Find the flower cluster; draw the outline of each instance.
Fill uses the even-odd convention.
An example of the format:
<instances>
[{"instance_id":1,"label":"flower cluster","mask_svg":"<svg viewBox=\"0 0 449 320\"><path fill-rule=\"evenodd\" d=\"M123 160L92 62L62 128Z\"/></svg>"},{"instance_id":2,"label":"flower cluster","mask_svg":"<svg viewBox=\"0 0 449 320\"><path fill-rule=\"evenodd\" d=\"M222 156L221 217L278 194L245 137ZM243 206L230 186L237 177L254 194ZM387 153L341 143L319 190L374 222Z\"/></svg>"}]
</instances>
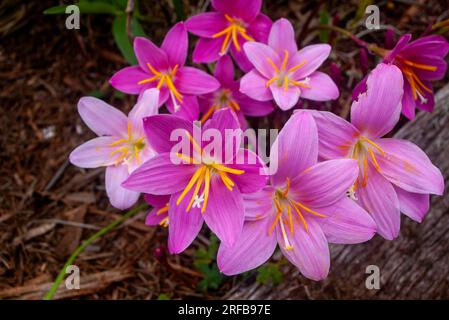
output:
<instances>
[{"instance_id":1,"label":"flower cluster","mask_svg":"<svg viewBox=\"0 0 449 320\"><path fill-rule=\"evenodd\" d=\"M419 147L407 141L383 137L393 130L402 114L413 119L416 107L429 111L433 109L433 95L430 81L441 79L447 69L443 58L449 50L449 44L441 36L430 36L411 42L410 35L403 36L393 50L377 49L384 58L354 90L350 122L330 112L298 109L299 100L329 101L339 98L339 88L326 73L318 70L332 52L329 44L315 44L298 49L293 26L286 18L273 22L261 12L262 0L212 0L213 11L199 14L175 25L167 34L160 47L147 39L139 37L134 40L134 49L139 65L126 67L112 76L109 83L117 90L138 96L137 103L126 118L122 112L95 98L85 97L79 101L78 110L83 121L98 136L75 149L69 157L74 165L85 168L106 167L106 191L112 205L122 210L137 203L140 193L153 208L147 215L146 224L168 227L168 248L171 253L181 253L193 242L204 224L221 240L217 258L219 270L228 275L238 274L258 267L270 258L278 245L285 257L307 277L314 280L324 279L329 272L330 258L328 243L349 244L365 242L377 234L391 241L400 234L400 212L421 223L429 207L429 194L443 194L444 182L441 173ZM296 108L271 146L268 163L264 162L253 142L245 143L244 130L249 127L246 117L259 117ZM200 37L193 52L193 63L214 63L214 74L186 65L188 50L188 32ZM245 75L236 80L234 61ZM170 113L158 114L162 105Z\"/></svg>"}]
</instances>

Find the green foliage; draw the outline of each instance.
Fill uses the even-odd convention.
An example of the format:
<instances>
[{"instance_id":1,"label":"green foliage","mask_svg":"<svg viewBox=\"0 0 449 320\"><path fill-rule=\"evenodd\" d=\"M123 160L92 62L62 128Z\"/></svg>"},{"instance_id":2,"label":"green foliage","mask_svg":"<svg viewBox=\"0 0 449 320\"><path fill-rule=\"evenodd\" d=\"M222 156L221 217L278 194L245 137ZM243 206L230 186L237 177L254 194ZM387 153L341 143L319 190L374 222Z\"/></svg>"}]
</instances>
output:
<instances>
[{"instance_id":1,"label":"green foliage","mask_svg":"<svg viewBox=\"0 0 449 320\"><path fill-rule=\"evenodd\" d=\"M206 291L209 289L218 289L223 280L223 276L220 272L216 263L215 259L218 248L218 240L216 236L212 235L210 239L210 245L208 249L201 248L196 251L194 257L194 265L197 270L205 276L199 283L198 288L201 291Z\"/></svg>"},{"instance_id":2,"label":"green foliage","mask_svg":"<svg viewBox=\"0 0 449 320\"><path fill-rule=\"evenodd\" d=\"M256 279L257 282L261 284L267 284L270 280L275 286L283 281L283 275L281 271L279 269L279 264L272 263L268 263L258 268L258 273Z\"/></svg>"},{"instance_id":3,"label":"green foliage","mask_svg":"<svg viewBox=\"0 0 449 320\"><path fill-rule=\"evenodd\" d=\"M319 18L320 25L329 25L330 17L330 15L326 8L324 8L320 13L320 20ZM319 37L321 42L325 42L325 43L329 42L329 30L323 29L319 31Z\"/></svg>"},{"instance_id":4,"label":"green foliage","mask_svg":"<svg viewBox=\"0 0 449 320\"><path fill-rule=\"evenodd\" d=\"M177 20L180 21L185 19L185 15L184 10L183 0L173 0L173 4L175 8L176 16L177 14Z\"/></svg>"},{"instance_id":5,"label":"green foliage","mask_svg":"<svg viewBox=\"0 0 449 320\"><path fill-rule=\"evenodd\" d=\"M157 300L170 300L169 296L166 294L162 293L158 296Z\"/></svg>"},{"instance_id":6,"label":"green foliage","mask_svg":"<svg viewBox=\"0 0 449 320\"><path fill-rule=\"evenodd\" d=\"M113 22L112 31L115 42L122 55L129 64L137 64L137 60L134 53L133 48L128 32L128 18L126 12L127 0L81 0L76 4L79 8L81 13L90 14L107 14L115 16ZM145 35L143 29L138 20L139 14L137 1L135 1L135 8L130 23L130 30L133 37ZM58 14L65 14L65 10L68 5L51 7L43 12L47 15Z\"/></svg>"}]
</instances>

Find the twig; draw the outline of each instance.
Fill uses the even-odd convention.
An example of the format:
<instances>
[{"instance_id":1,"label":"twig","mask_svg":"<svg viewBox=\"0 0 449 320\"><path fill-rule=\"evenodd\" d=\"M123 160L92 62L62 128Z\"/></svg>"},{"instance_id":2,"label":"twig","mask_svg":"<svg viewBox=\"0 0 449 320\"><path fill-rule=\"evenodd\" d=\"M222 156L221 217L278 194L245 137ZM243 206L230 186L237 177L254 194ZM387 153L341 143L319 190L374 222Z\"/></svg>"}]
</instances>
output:
<instances>
[{"instance_id":1,"label":"twig","mask_svg":"<svg viewBox=\"0 0 449 320\"><path fill-rule=\"evenodd\" d=\"M134 9L134 0L128 0L127 3L126 11L125 11L127 15L127 20L126 25L128 37L132 42L133 37L131 25L132 17Z\"/></svg>"}]
</instances>

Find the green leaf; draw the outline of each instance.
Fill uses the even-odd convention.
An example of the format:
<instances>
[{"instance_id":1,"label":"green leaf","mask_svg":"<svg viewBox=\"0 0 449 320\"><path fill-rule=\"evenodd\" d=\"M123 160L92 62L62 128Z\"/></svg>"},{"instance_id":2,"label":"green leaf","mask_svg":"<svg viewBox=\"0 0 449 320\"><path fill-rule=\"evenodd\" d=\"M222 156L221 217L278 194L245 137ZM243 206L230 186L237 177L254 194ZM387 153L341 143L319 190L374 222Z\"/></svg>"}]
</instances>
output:
<instances>
[{"instance_id":1,"label":"green leaf","mask_svg":"<svg viewBox=\"0 0 449 320\"><path fill-rule=\"evenodd\" d=\"M184 8L183 0L173 0L173 4L175 8L176 16L177 14L177 20L180 21L185 19Z\"/></svg>"},{"instance_id":2,"label":"green leaf","mask_svg":"<svg viewBox=\"0 0 449 320\"><path fill-rule=\"evenodd\" d=\"M101 2L88 2L84 1L76 4L80 10L80 13L93 14L112 14L114 15L122 13L122 12L114 6L107 3ZM63 5L61 6L56 6L45 10L44 13L45 15L58 14L65 14L65 11L68 5Z\"/></svg>"},{"instance_id":3,"label":"green leaf","mask_svg":"<svg viewBox=\"0 0 449 320\"><path fill-rule=\"evenodd\" d=\"M114 39L117 45L123 56L129 64L133 65L137 64L137 60L133 50L133 47L127 33L127 19L126 15L120 15L116 16L113 22L113 33Z\"/></svg>"},{"instance_id":4,"label":"green leaf","mask_svg":"<svg viewBox=\"0 0 449 320\"><path fill-rule=\"evenodd\" d=\"M137 37L138 36L144 36L146 35L141 25L138 21L136 17L134 15L131 20L131 29L133 36Z\"/></svg>"},{"instance_id":5,"label":"green leaf","mask_svg":"<svg viewBox=\"0 0 449 320\"><path fill-rule=\"evenodd\" d=\"M325 9L323 9L320 13L320 25L327 25L329 24L330 16L329 12ZM323 42L327 43L329 40L329 30L323 29L319 31L319 37L321 42Z\"/></svg>"},{"instance_id":6,"label":"green leaf","mask_svg":"<svg viewBox=\"0 0 449 320\"><path fill-rule=\"evenodd\" d=\"M159 295L157 299L158 300L170 300L169 296L166 294L163 293Z\"/></svg>"},{"instance_id":7,"label":"green leaf","mask_svg":"<svg viewBox=\"0 0 449 320\"><path fill-rule=\"evenodd\" d=\"M282 273L279 269L278 265L273 263L267 263L267 264L258 268L258 274L256 278L256 281L261 284L267 284L271 279L271 282L275 285L276 285L282 282L283 278L283 274Z\"/></svg>"}]
</instances>

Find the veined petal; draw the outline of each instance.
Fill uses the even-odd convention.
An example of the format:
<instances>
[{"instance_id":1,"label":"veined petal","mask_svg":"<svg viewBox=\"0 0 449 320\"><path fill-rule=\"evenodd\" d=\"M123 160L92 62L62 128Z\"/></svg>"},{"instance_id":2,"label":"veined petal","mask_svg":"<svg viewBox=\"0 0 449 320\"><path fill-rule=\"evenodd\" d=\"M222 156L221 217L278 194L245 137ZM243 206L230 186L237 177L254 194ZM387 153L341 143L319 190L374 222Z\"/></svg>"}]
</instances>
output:
<instances>
[{"instance_id":1,"label":"veined petal","mask_svg":"<svg viewBox=\"0 0 449 320\"><path fill-rule=\"evenodd\" d=\"M280 86L274 82L269 85L274 100L279 107L281 109L285 111L290 109L294 107L298 102L300 96L300 92L301 92L299 88L295 86L289 86L287 90L285 90L284 86Z\"/></svg>"},{"instance_id":2,"label":"veined petal","mask_svg":"<svg viewBox=\"0 0 449 320\"><path fill-rule=\"evenodd\" d=\"M405 34L400 37L400 38L393 49L389 51L385 57L384 58L384 62L389 63L391 63L394 59L408 44L411 39L411 34Z\"/></svg>"},{"instance_id":3,"label":"veined petal","mask_svg":"<svg viewBox=\"0 0 449 320\"><path fill-rule=\"evenodd\" d=\"M380 174L370 165L368 169L368 177L366 186L358 187L356 195L363 207L370 213L377 225L377 232L383 237L388 240L392 240L398 236L400 228L400 211L398 197L391 183Z\"/></svg>"},{"instance_id":4,"label":"veined petal","mask_svg":"<svg viewBox=\"0 0 449 320\"><path fill-rule=\"evenodd\" d=\"M79 167L86 168L95 168L103 166L108 166L113 164L117 161L117 157L111 156L111 154L116 148L109 146L118 138L107 136L102 137L98 137L90 140L82 144L72 151L69 157L71 163Z\"/></svg>"},{"instance_id":5,"label":"veined petal","mask_svg":"<svg viewBox=\"0 0 449 320\"><path fill-rule=\"evenodd\" d=\"M294 113L286 123L273 144L270 151L270 171L276 170L272 177L272 183L275 187L285 185L287 177L292 180L305 170L316 164L318 159L318 137L317 128L312 116L306 113Z\"/></svg>"},{"instance_id":6,"label":"veined petal","mask_svg":"<svg viewBox=\"0 0 449 320\"><path fill-rule=\"evenodd\" d=\"M401 71L395 66L381 63L374 69L368 77L366 82L367 88L366 92L359 95L358 100L353 102L351 109L351 123L360 130L364 132L372 138L380 137L386 134L392 130L398 121L401 111L401 103L403 92L403 77Z\"/></svg>"},{"instance_id":7,"label":"veined petal","mask_svg":"<svg viewBox=\"0 0 449 320\"><path fill-rule=\"evenodd\" d=\"M254 193L244 194L242 195L243 197L245 212L245 220L249 220L252 221L261 219L273 212L273 198L275 189L270 186L266 186L261 190Z\"/></svg>"},{"instance_id":8,"label":"veined petal","mask_svg":"<svg viewBox=\"0 0 449 320\"><path fill-rule=\"evenodd\" d=\"M401 52L401 56L408 58L420 56L436 56L442 58L446 56L449 50L449 44L447 40L443 36L439 35L430 35L428 36L422 37L409 43Z\"/></svg>"},{"instance_id":9,"label":"veined petal","mask_svg":"<svg viewBox=\"0 0 449 320\"><path fill-rule=\"evenodd\" d=\"M161 48L167 55L169 64L172 68L177 64L179 68L184 65L186 60L188 48L188 36L186 28L183 22L178 22L167 33L161 46Z\"/></svg>"},{"instance_id":10,"label":"veined petal","mask_svg":"<svg viewBox=\"0 0 449 320\"><path fill-rule=\"evenodd\" d=\"M161 224L163 220L167 218L168 216L168 212L164 212L164 213L157 215L158 209L154 208L149 211L145 219L145 225L150 226L156 226Z\"/></svg>"},{"instance_id":11,"label":"veined petal","mask_svg":"<svg viewBox=\"0 0 449 320\"><path fill-rule=\"evenodd\" d=\"M82 97L78 103L78 111L85 124L95 133L99 136L108 135L119 137L127 134L127 117L122 112L99 99L92 97Z\"/></svg>"},{"instance_id":12,"label":"veined petal","mask_svg":"<svg viewBox=\"0 0 449 320\"><path fill-rule=\"evenodd\" d=\"M116 208L123 210L127 209L134 205L137 201L139 197L140 193L126 189L121 186L122 182L128 178L128 169L126 165L118 165L116 166L110 166L106 168L105 179L106 192L112 205Z\"/></svg>"},{"instance_id":13,"label":"veined petal","mask_svg":"<svg viewBox=\"0 0 449 320\"><path fill-rule=\"evenodd\" d=\"M276 75L276 70L269 61L271 61L275 66L279 68L281 64L280 59L277 53L271 48L267 45L261 43L253 42L246 42L243 47L245 53L250 61L254 66L265 78L270 79Z\"/></svg>"},{"instance_id":14,"label":"veined petal","mask_svg":"<svg viewBox=\"0 0 449 320\"><path fill-rule=\"evenodd\" d=\"M415 116L415 110L416 104L413 95L411 87L408 81L404 81L404 92L402 100L402 112L404 116L411 120L413 120Z\"/></svg>"},{"instance_id":15,"label":"veined petal","mask_svg":"<svg viewBox=\"0 0 449 320\"><path fill-rule=\"evenodd\" d=\"M354 244L364 242L369 240L376 234L376 224L372 217L360 206L350 199L344 196L342 199L328 208L322 209L322 211L327 213L330 215L325 218L316 218L329 243L348 244Z\"/></svg>"},{"instance_id":16,"label":"veined petal","mask_svg":"<svg viewBox=\"0 0 449 320\"><path fill-rule=\"evenodd\" d=\"M398 187L394 187L398 197L401 212L408 216L410 218L417 222L421 223L423 220L429 209L430 200L430 196L427 194L421 194L409 192L402 189Z\"/></svg>"},{"instance_id":17,"label":"veined petal","mask_svg":"<svg viewBox=\"0 0 449 320\"><path fill-rule=\"evenodd\" d=\"M235 0L231 1L223 0L212 0L211 2L214 9L224 14L228 15L232 18L239 18L243 20L248 23L255 19L259 13L261 9L262 4L262 0Z\"/></svg>"},{"instance_id":18,"label":"veined petal","mask_svg":"<svg viewBox=\"0 0 449 320\"><path fill-rule=\"evenodd\" d=\"M444 191L444 179L439 169L433 165L428 157L419 147L408 141L399 139L390 138L388 139L380 139L376 140L376 144L385 152L386 156L380 156L376 157L379 165L381 174L392 183L405 190L410 192L421 193L428 193L442 195Z\"/></svg>"},{"instance_id":19,"label":"veined petal","mask_svg":"<svg viewBox=\"0 0 449 320\"><path fill-rule=\"evenodd\" d=\"M277 226L276 230L278 242L282 252L287 259L298 268L305 277L317 281L322 280L327 277L330 266L330 254L327 240L318 223L313 219L307 219L308 228L308 232L302 227L295 228L293 235L288 237L293 248L290 250L286 250L283 236L281 230Z\"/></svg>"},{"instance_id":20,"label":"veined petal","mask_svg":"<svg viewBox=\"0 0 449 320\"><path fill-rule=\"evenodd\" d=\"M122 92L129 94L138 94L145 86L137 84L141 81L152 76L142 70L140 66L129 66L131 67L126 67L120 70L113 75L109 81L112 87Z\"/></svg>"},{"instance_id":21,"label":"veined petal","mask_svg":"<svg viewBox=\"0 0 449 320\"><path fill-rule=\"evenodd\" d=\"M170 196L168 195L160 195L144 194L144 199L147 203L155 208L161 208L166 206L166 204L168 204L170 200Z\"/></svg>"},{"instance_id":22,"label":"veined petal","mask_svg":"<svg viewBox=\"0 0 449 320\"><path fill-rule=\"evenodd\" d=\"M244 115L256 117L266 116L267 115L274 111L274 104L270 101L258 101L251 98L239 92L240 93L235 96L241 111Z\"/></svg>"},{"instance_id":23,"label":"veined petal","mask_svg":"<svg viewBox=\"0 0 449 320\"><path fill-rule=\"evenodd\" d=\"M234 66L231 59L229 55L225 55L220 58L215 66L214 75L219 82L220 82L222 86L227 87L233 85L234 81Z\"/></svg>"},{"instance_id":24,"label":"veined petal","mask_svg":"<svg viewBox=\"0 0 449 320\"><path fill-rule=\"evenodd\" d=\"M144 131L143 128L143 118L157 114L158 112L159 90L154 88L144 91L140 100L136 104L130 112L128 118L134 131L136 131L143 136Z\"/></svg>"},{"instance_id":25,"label":"veined petal","mask_svg":"<svg viewBox=\"0 0 449 320\"><path fill-rule=\"evenodd\" d=\"M196 237L201 229L203 222L203 217L199 208L193 207L187 212L186 211L189 201L192 196L194 190L192 188L186 195L179 205L176 204L177 200L181 194L181 192L175 193L171 196L169 206L169 228L168 247L171 254L178 254L185 250L193 241Z\"/></svg>"},{"instance_id":26,"label":"veined petal","mask_svg":"<svg viewBox=\"0 0 449 320\"><path fill-rule=\"evenodd\" d=\"M298 49L295 39L295 33L292 25L286 18L281 18L273 23L270 33L269 32L268 45L273 48L280 54L284 54L285 49L292 55L296 53Z\"/></svg>"},{"instance_id":27,"label":"veined petal","mask_svg":"<svg viewBox=\"0 0 449 320\"><path fill-rule=\"evenodd\" d=\"M228 24L228 22L223 14L219 12L206 12L191 17L184 23L188 31L200 37L212 38L213 35L220 32L226 28Z\"/></svg>"},{"instance_id":28,"label":"veined petal","mask_svg":"<svg viewBox=\"0 0 449 320\"><path fill-rule=\"evenodd\" d=\"M142 70L149 70L148 63L156 70L163 70L167 69L169 65L168 60L167 54L163 50L159 48L151 41L143 37L136 37L134 41L134 51L138 61L139 65Z\"/></svg>"},{"instance_id":29,"label":"veined petal","mask_svg":"<svg viewBox=\"0 0 449 320\"><path fill-rule=\"evenodd\" d=\"M210 189L208 201L206 209L204 213L204 219L209 227L226 246L233 246L241 235L244 219L244 207L242 197L238 188L234 187L232 191L228 190L218 175L212 175L210 183Z\"/></svg>"},{"instance_id":30,"label":"veined petal","mask_svg":"<svg viewBox=\"0 0 449 320\"><path fill-rule=\"evenodd\" d=\"M223 40L219 38L212 39L206 38L200 38L197 42L193 52L192 59L194 63L210 63L216 61L220 58L220 52Z\"/></svg>"},{"instance_id":31,"label":"veined petal","mask_svg":"<svg viewBox=\"0 0 449 320\"><path fill-rule=\"evenodd\" d=\"M247 28L248 34L249 34L257 41L263 43L267 43L269 34L270 31L272 26L272 22L270 18L263 14L258 14L256 18L251 22Z\"/></svg>"},{"instance_id":32,"label":"veined petal","mask_svg":"<svg viewBox=\"0 0 449 320\"><path fill-rule=\"evenodd\" d=\"M169 99L166 104L167 108L169 112L179 117L190 121L194 121L198 119L199 113L199 108L197 96L185 95L183 97L183 102L179 104L175 112L175 107L172 99Z\"/></svg>"},{"instance_id":33,"label":"veined petal","mask_svg":"<svg viewBox=\"0 0 449 320\"><path fill-rule=\"evenodd\" d=\"M234 175L230 174L231 180L235 181L234 182L242 193L252 193L257 191L261 189L265 186L267 182L268 176L262 173L266 173L265 165L260 157L255 153L249 150L241 148L238 152L234 160L233 164L228 165L228 167L244 171L244 174L238 175Z\"/></svg>"},{"instance_id":34,"label":"veined petal","mask_svg":"<svg viewBox=\"0 0 449 320\"><path fill-rule=\"evenodd\" d=\"M212 76L198 69L190 67L182 67L177 72L174 84L175 86L181 93L189 95L198 95L207 93L212 92L216 90L220 87L220 83Z\"/></svg>"},{"instance_id":35,"label":"veined petal","mask_svg":"<svg viewBox=\"0 0 449 320\"><path fill-rule=\"evenodd\" d=\"M234 246L230 247L223 244L220 246L217 257L217 263L220 271L227 275L235 275L256 268L265 262L272 256L277 244L276 238L274 234L268 235L268 231L270 227L270 220L266 218L256 221L248 221L244 224L242 233Z\"/></svg>"},{"instance_id":36,"label":"veined petal","mask_svg":"<svg viewBox=\"0 0 449 320\"><path fill-rule=\"evenodd\" d=\"M288 68L294 67L305 62L303 66L293 72L292 77L293 80L303 79L311 74L319 68L327 58L329 55L331 50L331 46L327 44L316 44L314 45L310 45L303 48L291 57L290 62L289 60Z\"/></svg>"},{"instance_id":37,"label":"veined petal","mask_svg":"<svg viewBox=\"0 0 449 320\"><path fill-rule=\"evenodd\" d=\"M130 174L129 178L124 181L122 185L124 188L135 191L157 195L163 195L172 194L181 190L187 185L197 168L195 165L185 164L173 164L170 153L164 153L155 156L143 164Z\"/></svg>"},{"instance_id":38,"label":"veined petal","mask_svg":"<svg viewBox=\"0 0 449 320\"><path fill-rule=\"evenodd\" d=\"M309 77L309 81L308 84L311 88L301 88L301 97L304 98L316 101L323 101L334 100L339 97L339 91L336 85L332 79L326 74L318 71L314 71Z\"/></svg>"},{"instance_id":39,"label":"veined petal","mask_svg":"<svg viewBox=\"0 0 449 320\"><path fill-rule=\"evenodd\" d=\"M262 76L259 72L253 69L248 73L241 78L240 83L240 92L249 96L249 97L258 101L265 101L272 100L273 96L270 90L266 85L267 79Z\"/></svg>"},{"instance_id":40,"label":"veined petal","mask_svg":"<svg viewBox=\"0 0 449 320\"><path fill-rule=\"evenodd\" d=\"M348 190L354 183L358 175L359 169L356 161L351 159L338 159L321 162L307 169L299 176L291 182L291 189L294 194L294 199L299 202L305 205L317 208L329 206L338 201L344 196ZM327 215L324 212L322 214Z\"/></svg>"}]
</instances>

